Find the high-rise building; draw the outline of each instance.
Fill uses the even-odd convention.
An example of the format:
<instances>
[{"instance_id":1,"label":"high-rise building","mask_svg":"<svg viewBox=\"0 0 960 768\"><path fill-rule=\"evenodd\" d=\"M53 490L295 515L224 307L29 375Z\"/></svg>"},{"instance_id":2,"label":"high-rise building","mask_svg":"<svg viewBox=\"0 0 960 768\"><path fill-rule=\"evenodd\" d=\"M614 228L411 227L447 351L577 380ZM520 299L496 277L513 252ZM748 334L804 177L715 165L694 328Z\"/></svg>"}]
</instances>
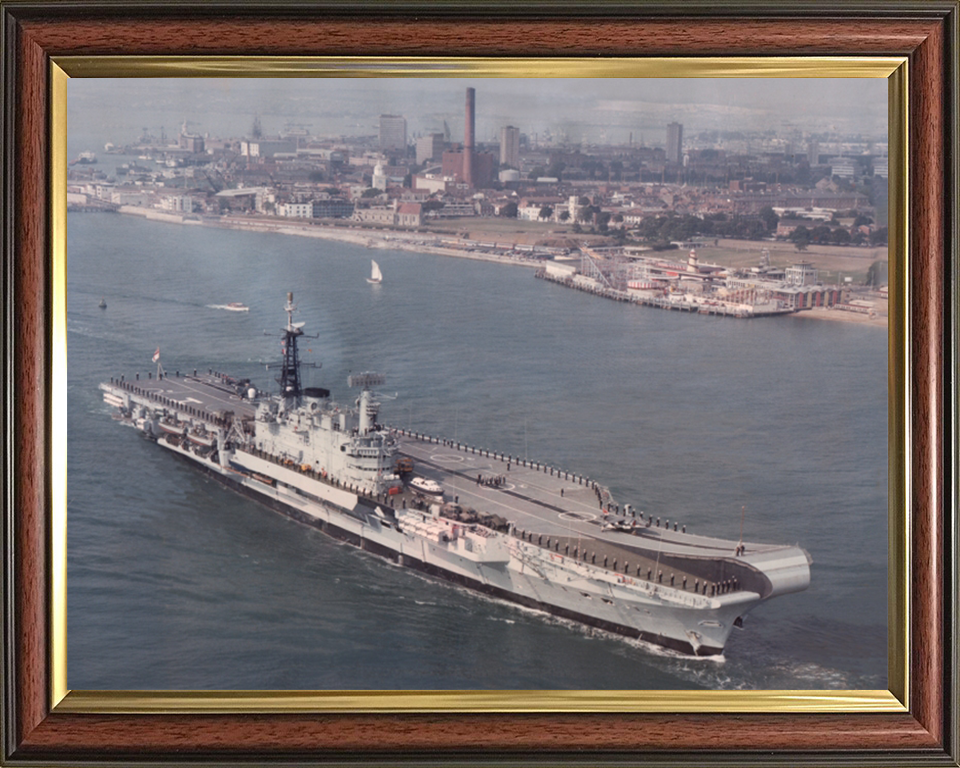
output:
<instances>
[{"instance_id":1,"label":"high-rise building","mask_svg":"<svg viewBox=\"0 0 960 768\"><path fill-rule=\"evenodd\" d=\"M811 140L808 145L807 158L808 163L811 167L820 165L820 153L819 144L816 140Z\"/></svg>"},{"instance_id":2,"label":"high-rise building","mask_svg":"<svg viewBox=\"0 0 960 768\"><path fill-rule=\"evenodd\" d=\"M432 133L417 139L416 146L416 161L418 165L428 161L439 161L442 155L444 144L444 133Z\"/></svg>"},{"instance_id":3,"label":"high-rise building","mask_svg":"<svg viewBox=\"0 0 960 768\"><path fill-rule=\"evenodd\" d=\"M500 164L509 166L515 169L519 169L520 141L520 133L519 128L512 126L506 126L501 129L500 144Z\"/></svg>"},{"instance_id":4,"label":"high-rise building","mask_svg":"<svg viewBox=\"0 0 960 768\"><path fill-rule=\"evenodd\" d=\"M683 125L672 121L667 126L666 161L678 164L682 162L683 156Z\"/></svg>"},{"instance_id":5,"label":"high-rise building","mask_svg":"<svg viewBox=\"0 0 960 768\"><path fill-rule=\"evenodd\" d=\"M407 125L404 117L397 115L381 115L379 129L379 145L381 151L396 150L405 150L407 143Z\"/></svg>"}]
</instances>

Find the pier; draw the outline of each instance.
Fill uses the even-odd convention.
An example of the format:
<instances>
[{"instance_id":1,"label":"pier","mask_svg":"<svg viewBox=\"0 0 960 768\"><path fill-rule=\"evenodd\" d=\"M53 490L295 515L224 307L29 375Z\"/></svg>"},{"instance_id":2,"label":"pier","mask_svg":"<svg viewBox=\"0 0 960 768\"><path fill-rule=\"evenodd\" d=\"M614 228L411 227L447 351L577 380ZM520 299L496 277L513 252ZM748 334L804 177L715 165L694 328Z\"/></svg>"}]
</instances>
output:
<instances>
[{"instance_id":1,"label":"pier","mask_svg":"<svg viewBox=\"0 0 960 768\"><path fill-rule=\"evenodd\" d=\"M568 277L561 277L550 274L546 269L540 269L534 274L537 278L614 301L695 314L712 315L740 318L748 318L792 314L795 310L789 307L772 309L748 310L732 306L720 300L707 300L700 302L681 302L662 296L648 296L635 291L624 291L585 279L578 280Z\"/></svg>"}]
</instances>

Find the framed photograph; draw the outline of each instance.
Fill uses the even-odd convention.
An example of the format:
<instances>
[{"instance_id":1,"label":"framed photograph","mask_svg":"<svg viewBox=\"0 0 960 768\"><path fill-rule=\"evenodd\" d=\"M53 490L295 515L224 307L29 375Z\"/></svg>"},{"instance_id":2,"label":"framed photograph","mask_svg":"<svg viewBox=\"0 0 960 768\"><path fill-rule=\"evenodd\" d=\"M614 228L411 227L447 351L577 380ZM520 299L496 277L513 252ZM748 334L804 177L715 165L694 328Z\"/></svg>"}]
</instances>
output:
<instances>
[{"instance_id":1,"label":"framed photograph","mask_svg":"<svg viewBox=\"0 0 960 768\"><path fill-rule=\"evenodd\" d=\"M504 11L465 20L451 9L236 6L229 20L209 8L24 5L4 3L4 144L9 383L4 758L27 764L53 760L367 761L616 760L797 763L839 757L880 764L916 756L957 765L956 588L953 422L956 139L954 3L851 12L825 5L787 19L766 8L685 11L656 7Z\"/></svg>"}]
</instances>

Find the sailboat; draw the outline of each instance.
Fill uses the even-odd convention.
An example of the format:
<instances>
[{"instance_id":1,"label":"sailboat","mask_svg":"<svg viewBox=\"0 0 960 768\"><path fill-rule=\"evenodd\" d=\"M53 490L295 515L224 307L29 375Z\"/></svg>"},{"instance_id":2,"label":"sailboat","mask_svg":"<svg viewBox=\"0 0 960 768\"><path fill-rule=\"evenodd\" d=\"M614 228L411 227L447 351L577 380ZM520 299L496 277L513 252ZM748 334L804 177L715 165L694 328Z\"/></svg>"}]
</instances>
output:
<instances>
[{"instance_id":1,"label":"sailboat","mask_svg":"<svg viewBox=\"0 0 960 768\"><path fill-rule=\"evenodd\" d=\"M371 277L366 278L367 282L373 284L380 284L382 281L382 274L379 266L376 261L371 261L372 266L371 271Z\"/></svg>"}]
</instances>

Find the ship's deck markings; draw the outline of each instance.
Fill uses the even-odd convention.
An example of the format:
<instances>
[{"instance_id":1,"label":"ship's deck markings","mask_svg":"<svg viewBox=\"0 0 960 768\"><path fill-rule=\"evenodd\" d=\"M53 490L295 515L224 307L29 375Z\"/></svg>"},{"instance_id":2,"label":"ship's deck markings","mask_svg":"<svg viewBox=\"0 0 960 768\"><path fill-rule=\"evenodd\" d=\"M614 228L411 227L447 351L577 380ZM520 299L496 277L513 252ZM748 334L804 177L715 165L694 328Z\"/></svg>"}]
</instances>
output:
<instances>
[{"instance_id":1,"label":"ship's deck markings","mask_svg":"<svg viewBox=\"0 0 960 768\"><path fill-rule=\"evenodd\" d=\"M223 384L214 376L208 374L180 376L167 374L163 379L149 378L151 379L127 380L129 384L179 402L184 405L198 405L204 410L211 413L218 410L232 410L240 417L252 417L255 412L255 406L252 402L242 399L231 389L229 384Z\"/></svg>"},{"instance_id":2,"label":"ship's deck markings","mask_svg":"<svg viewBox=\"0 0 960 768\"><path fill-rule=\"evenodd\" d=\"M429 461L444 448L434 443L424 444L412 438L402 438L400 450L424 466L432 468L438 473L434 478L443 484L449 497L458 496L461 504L483 510L493 497L491 493L500 492L495 504L514 513L513 521L518 529L532 530L554 538L584 536L631 553L632 557L660 548L659 538L664 537L665 545L671 538L665 529L646 527L646 520L638 522L636 533L606 533L598 530L601 524L595 492L590 488L512 462L508 475L503 471L507 462L497 457L482 457L487 460L484 464L461 469ZM688 555L703 557L728 556L728 548L716 545L708 538L701 541L685 541L678 549ZM476 486L476 473L524 478L524 494L502 487ZM752 552L757 555L766 548L751 545ZM580 520L569 517L570 513L585 516ZM512 504L504 497L513 497L520 504ZM678 551L676 543L670 542L671 549ZM551 501L562 502L562 508ZM749 556L742 560L749 563ZM565 494L560 496L561 487ZM451 453L457 449L450 447Z\"/></svg>"},{"instance_id":3,"label":"ship's deck markings","mask_svg":"<svg viewBox=\"0 0 960 768\"><path fill-rule=\"evenodd\" d=\"M430 466L443 474L442 480L446 480L448 495L452 494L461 498L463 503L472 504L482 508L485 501L489 503L489 494L498 492L534 506L534 508L509 504L503 499L498 499L497 504L514 512L522 519L516 523L522 527L529 527L531 523L525 522L531 518L544 528L544 533L570 533L568 526L561 526L553 515L544 515L539 513L536 507L550 511L560 518L572 511L525 493L518 493L516 483L508 483L499 487L483 486L475 486L476 477L463 472L430 461L438 454L431 454L429 459L422 455L412 456L422 464ZM526 489L534 492L541 491L545 496L560 498L559 491L552 491L544 487L528 483ZM417 453L415 445L405 440L400 449L409 454ZM467 487L462 487L460 483L452 484L448 481L452 476L467 482ZM570 501L580 506L586 506L571 497ZM569 522L585 518L563 518ZM475 467L480 471L486 467Z\"/></svg>"},{"instance_id":4,"label":"ship's deck markings","mask_svg":"<svg viewBox=\"0 0 960 768\"><path fill-rule=\"evenodd\" d=\"M673 566L667 567L651 552L641 552L633 548L626 542L616 542L594 536L591 532L580 527L586 525L595 527L599 525L595 514L582 515L521 493L500 488L487 488L535 507L513 505L501 498L496 501L499 508L512 510L517 516L514 522L518 530L534 533L536 542L543 543L549 541L551 546L559 555L570 557L572 552L577 552L577 559L582 560L586 549L591 565L599 566L605 562L611 570L623 571L624 567L629 567L629 577L657 580L658 571L663 573L663 585L668 586L670 578L674 579L674 585L681 588L685 581L690 587L699 582L698 576ZM471 481L476 480L463 472L436 464L424 457L415 457L422 464L442 472L441 479L447 481L448 496L452 490L460 497L461 503L471 504L475 497L480 503L481 509L484 497L449 483L451 477ZM566 525L559 523L551 516L543 515L536 507L554 512ZM413 446L408 443L402 446L402 450L409 455Z\"/></svg>"},{"instance_id":5,"label":"ship's deck markings","mask_svg":"<svg viewBox=\"0 0 960 768\"><path fill-rule=\"evenodd\" d=\"M464 457L460 456L455 456L440 454L435 454L430 456L430 459L437 461L455 463L464 463Z\"/></svg>"},{"instance_id":6,"label":"ship's deck markings","mask_svg":"<svg viewBox=\"0 0 960 768\"><path fill-rule=\"evenodd\" d=\"M497 503L517 515L516 525L530 529L535 525L549 535L568 535L578 531L584 535L597 537L599 522L596 518L598 503L593 490L572 480L512 461L509 472L504 472L507 462L499 456L468 453L459 457L455 448L405 437L401 441L401 450L422 463L435 456L441 461L466 460L461 472L437 463L432 466L448 484L448 491L467 499L467 503L482 510L492 497L489 491L501 491ZM184 406L192 404L210 413L220 410L232 410L240 418L253 418L256 404L235 395L230 383L205 373L197 376L187 375L126 381L130 385L181 402ZM685 540L679 548L688 554L710 557L729 554L725 548L707 537L699 541ZM491 475L507 475L513 482L499 488L474 487L477 473ZM750 544L744 561L749 563L753 557L768 555L782 546ZM665 529L638 529L638 535L648 549L660 535L669 534ZM571 512L589 514L592 519L579 521L562 516ZM627 547L642 545L639 540L631 543L629 534L620 534L624 539L621 545ZM506 499L513 495L520 505L510 504ZM600 534L603 541L611 541L607 535ZM550 502L562 500L562 507Z\"/></svg>"}]
</instances>

